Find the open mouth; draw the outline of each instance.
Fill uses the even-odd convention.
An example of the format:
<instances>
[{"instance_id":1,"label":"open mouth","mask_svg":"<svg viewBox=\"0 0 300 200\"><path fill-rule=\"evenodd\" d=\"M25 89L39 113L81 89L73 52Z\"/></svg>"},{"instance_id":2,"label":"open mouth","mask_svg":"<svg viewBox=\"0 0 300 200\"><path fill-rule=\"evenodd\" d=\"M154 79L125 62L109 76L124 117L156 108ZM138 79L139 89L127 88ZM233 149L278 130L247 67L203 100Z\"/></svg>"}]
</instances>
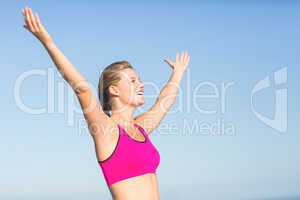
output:
<instances>
[{"instance_id":1,"label":"open mouth","mask_svg":"<svg viewBox=\"0 0 300 200\"><path fill-rule=\"evenodd\" d=\"M144 91L139 91L138 93L137 91L137 95L144 95Z\"/></svg>"}]
</instances>

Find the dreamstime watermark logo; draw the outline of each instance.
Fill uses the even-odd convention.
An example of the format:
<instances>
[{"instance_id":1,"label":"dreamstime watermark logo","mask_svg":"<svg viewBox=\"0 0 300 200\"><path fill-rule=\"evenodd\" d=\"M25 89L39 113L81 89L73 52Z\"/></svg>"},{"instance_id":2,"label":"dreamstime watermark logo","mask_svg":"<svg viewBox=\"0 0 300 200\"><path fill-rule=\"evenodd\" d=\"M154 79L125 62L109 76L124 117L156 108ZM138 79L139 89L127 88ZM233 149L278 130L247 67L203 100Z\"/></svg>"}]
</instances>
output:
<instances>
[{"instance_id":1,"label":"dreamstime watermark logo","mask_svg":"<svg viewBox=\"0 0 300 200\"><path fill-rule=\"evenodd\" d=\"M288 114L288 93L287 86L286 86L288 78L287 71L287 67L280 69L273 73L274 80L274 84L272 85L270 76L268 76L261 80L256 83L253 88L251 92L251 109L252 111L259 120L268 126L282 133L283 133L287 132ZM274 117L270 119L264 115L256 111L256 110L253 104L253 98L254 94L267 88L271 87L272 86L275 88L275 106ZM281 87L283 86L284 88Z\"/></svg>"},{"instance_id":2,"label":"dreamstime watermark logo","mask_svg":"<svg viewBox=\"0 0 300 200\"><path fill-rule=\"evenodd\" d=\"M197 113L197 119L185 119L183 115L181 119L182 124L169 122L167 123L162 122L158 128L159 131L164 134L197 135L207 135L218 136L229 135L231 136L236 135L236 126L233 122L226 120L225 115L227 111L226 107L229 95L235 83L232 81L222 82L217 84L209 81L201 81L192 86L191 79L191 70L188 68L186 69L184 82L177 86L179 91L176 100L176 104L172 106L172 109L168 111L168 114L185 114ZM67 123L68 126L76 126L79 135L90 135L89 130L84 118L82 109L72 88L68 84L63 78L56 68L50 68L44 69L34 69L26 71L20 74L16 79L14 87L14 97L17 107L22 111L28 114L36 115L57 113L66 115ZM258 119L267 125L279 131L284 132L287 128L287 89L280 89L276 90L276 113L274 119L270 119L255 110L253 103L253 98L255 93L265 88L270 87L270 81L268 76L267 78L257 83L251 92L251 109ZM43 107L35 108L29 106L25 104L22 98L22 89L28 79L33 80L38 76L45 78L47 85L47 89L44 94L38 94L47 96L47 103ZM155 101L161 92L158 85L153 82L144 82L144 87L148 90L155 91L150 94L145 94L144 97L147 101ZM277 86L287 82L287 68L284 68L274 73L274 79ZM165 105L169 105L168 100L173 98L174 94L164 100ZM93 93L96 93L98 89L89 83ZM202 115L212 119L200 121ZM161 109L165 109L162 105Z\"/></svg>"}]
</instances>

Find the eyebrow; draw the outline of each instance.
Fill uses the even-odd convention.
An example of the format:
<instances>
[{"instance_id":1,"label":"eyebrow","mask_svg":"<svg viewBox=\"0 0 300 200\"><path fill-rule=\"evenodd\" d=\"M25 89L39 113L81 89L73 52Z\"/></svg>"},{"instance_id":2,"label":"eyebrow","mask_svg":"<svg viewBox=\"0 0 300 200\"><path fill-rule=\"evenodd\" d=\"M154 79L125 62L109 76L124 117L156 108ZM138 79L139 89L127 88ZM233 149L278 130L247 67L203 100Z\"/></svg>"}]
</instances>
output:
<instances>
[{"instance_id":1,"label":"eyebrow","mask_svg":"<svg viewBox=\"0 0 300 200\"><path fill-rule=\"evenodd\" d=\"M129 78L133 79L137 79L141 80L140 77L133 77L133 76Z\"/></svg>"}]
</instances>

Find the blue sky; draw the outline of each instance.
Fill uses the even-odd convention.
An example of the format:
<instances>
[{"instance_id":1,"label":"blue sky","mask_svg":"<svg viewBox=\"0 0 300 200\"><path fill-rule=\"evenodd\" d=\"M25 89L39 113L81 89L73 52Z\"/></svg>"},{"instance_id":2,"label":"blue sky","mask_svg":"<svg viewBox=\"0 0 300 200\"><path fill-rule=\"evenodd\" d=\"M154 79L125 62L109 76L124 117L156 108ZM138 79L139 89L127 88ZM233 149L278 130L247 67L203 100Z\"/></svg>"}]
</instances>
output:
<instances>
[{"instance_id":1,"label":"blue sky","mask_svg":"<svg viewBox=\"0 0 300 200\"><path fill-rule=\"evenodd\" d=\"M172 111L162 122L162 126L151 135L151 139L160 152L161 162L158 171L161 199L251 199L299 197L300 171L298 119L299 109L299 55L300 49L299 4L293 1L260 1L204 1L200 2L186 1L153 1L146 3L135 1L110 1L110 3L98 1L61 1L55 4L51 1L8 1L2 4L0 62L3 70L1 74L1 100L2 119L0 149L2 159L1 163L0 198L11 199L103 199L110 199L110 195L105 183L96 159L92 140L84 129L83 119L80 111L70 110L74 104L78 110L79 105L74 95L68 98L67 85L56 72L54 65L40 43L23 28L21 8L28 5L38 12L49 33L53 36L57 44L82 74L96 87L99 75L104 67L117 60L127 60L134 65L145 84L146 103L137 113L147 110L154 102L154 97L157 93L152 84L155 83L160 89L172 73L170 69L162 60L167 57L174 58L176 51L189 50L191 57L190 66L182 81L180 93ZM282 133L260 121L251 108L251 91L256 84L266 77L270 77L271 86L257 93L253 98L256 111L270 118L275 115L276 91L287 88L287 131ZM36 108L45 107L47 111L40 114L33 114L24 111L16 100L15 87L21 76L34 69L46 74L26 79L18 90L23 103L28 106ZM190 129L192 125L209 125L217 127L218 122L225 127L222 135L215 135L200 128ZM281 69L287 69L287 83L279 86L274 85L274 72ZM53 72L53 94L48 95L49 86L48 79ZM199 94L220 94L218 99L208 98L199 98ZM221 96L222 84L230 85L225 94ZM198 108L216 111L211 114L201 113ZM59 88L64 88L65 93L59 96ZM210 83L208 87L198 87L204 83ZM165 129L172 126L172 130Z\"/></svg>"}]
</instances>

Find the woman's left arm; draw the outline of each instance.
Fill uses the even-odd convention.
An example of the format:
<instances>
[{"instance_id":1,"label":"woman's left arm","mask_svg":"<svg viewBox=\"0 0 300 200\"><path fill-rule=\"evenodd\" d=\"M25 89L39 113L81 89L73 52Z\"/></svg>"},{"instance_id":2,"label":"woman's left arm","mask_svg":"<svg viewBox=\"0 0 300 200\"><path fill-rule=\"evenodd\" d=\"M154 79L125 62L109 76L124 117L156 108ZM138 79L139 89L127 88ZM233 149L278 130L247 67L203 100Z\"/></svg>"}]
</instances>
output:
<instances>
[{"instance_id":1,"label":"woman's left arm","mask_svg":"<svg viewBox=\"0 0 300 200\"><path fill-rule=\"evenodd\" d=\"M172 74L168 82L164 86L161 91L154 105L147 111L139 116L135 117L135 122L139 124L146 129L147 133L149 134L159 125L161 121L174 103L175 103L176 99L178 93L181 80L188 65L190 57L186 51L182 53L177 53L176 57L176 61L174 62L168 59L163 60L172 68Z\"/></svg>"}]
</instances>

